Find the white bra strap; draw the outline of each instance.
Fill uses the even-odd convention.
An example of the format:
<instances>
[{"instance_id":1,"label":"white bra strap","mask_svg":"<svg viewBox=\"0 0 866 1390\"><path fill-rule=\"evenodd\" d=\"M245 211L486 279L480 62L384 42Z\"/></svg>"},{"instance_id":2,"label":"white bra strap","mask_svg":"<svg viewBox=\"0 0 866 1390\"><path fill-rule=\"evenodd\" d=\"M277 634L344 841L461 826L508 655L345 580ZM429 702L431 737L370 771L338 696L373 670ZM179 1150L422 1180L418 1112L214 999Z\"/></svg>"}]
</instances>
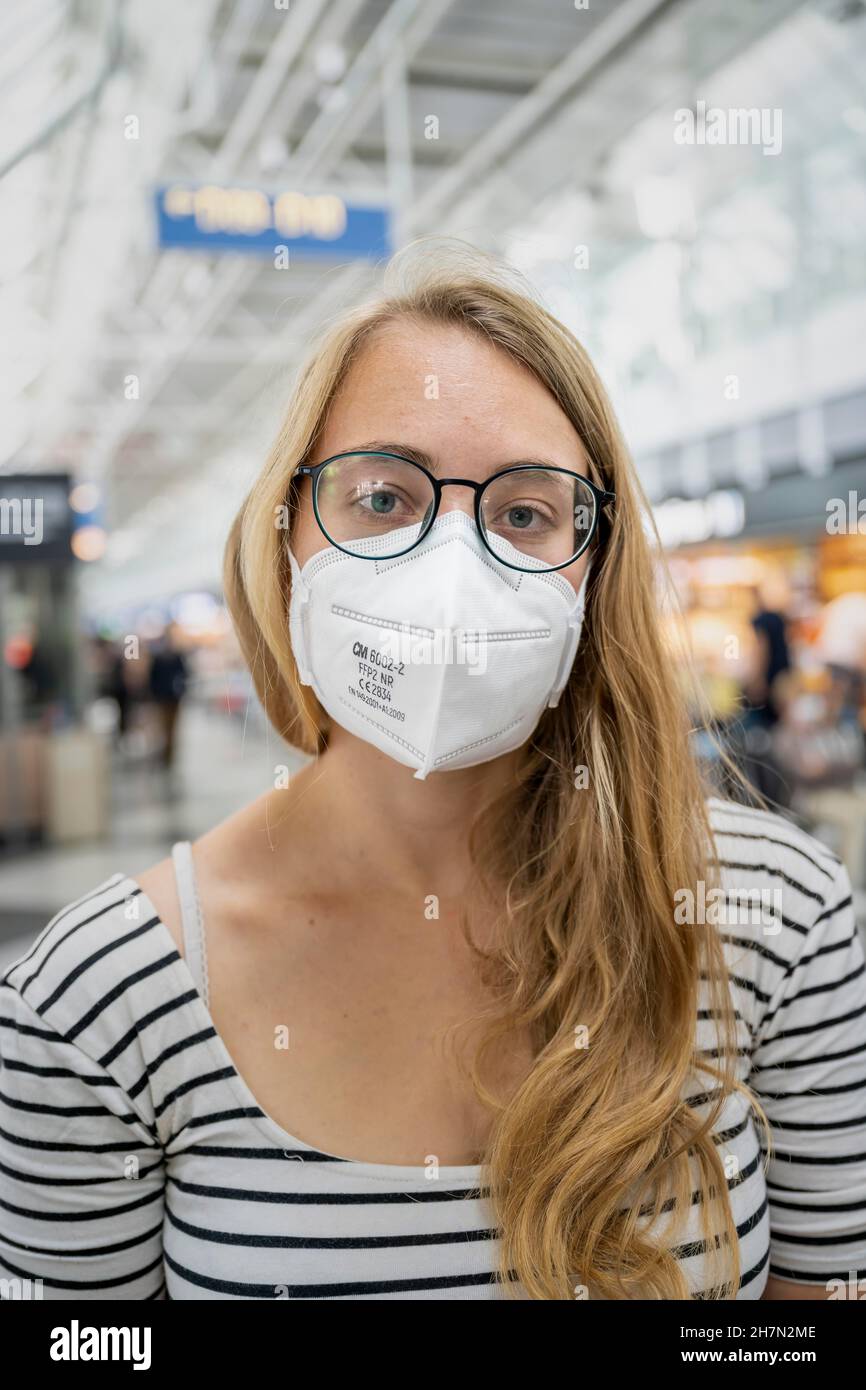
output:
<instances>
[{"instance_id":1,"label":"white bra strap","mask_svg":"<svg viewBox=\"0 0 866 1390\"><path fill-rule=\"evenodd\" d=\"M171 846L181 915L185 960L206 1006L209 1002L207 963L203 920L196 886L190 841L180 841Z\"/></svg>"}]
</instances>

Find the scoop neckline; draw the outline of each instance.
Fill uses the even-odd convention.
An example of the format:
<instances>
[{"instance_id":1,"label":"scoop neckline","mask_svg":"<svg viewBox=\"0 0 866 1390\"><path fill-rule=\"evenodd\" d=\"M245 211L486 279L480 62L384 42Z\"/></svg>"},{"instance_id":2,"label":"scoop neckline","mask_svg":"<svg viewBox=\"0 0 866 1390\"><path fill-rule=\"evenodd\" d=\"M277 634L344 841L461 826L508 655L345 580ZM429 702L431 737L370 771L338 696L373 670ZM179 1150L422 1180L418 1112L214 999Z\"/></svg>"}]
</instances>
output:
<instances>
[{"instance_id":1,"label":"scoop neckline","mask_svg":"<svg viewBox=\"0 0 866 1390\"><path fill-rule=\"evenodd\" d=\"M217 1029L209 1009L203 998L185 957L178 948L174 937L157 912L154 905L133 876L121 872L117 879L134 888L148 914L169 942L195 994L195 1004L206 1019L211 1030L207 1043L221 1060L223 1068L231 1068L227 1079L243 1101L245 1110L254 1108L257 1113L247 1117L278 1142L280 1149L306 1150L331 1162L340 1163L348 1173L363 1177L422 1181L428 1183L444 1177L453 1181L479 1180L484 1165L437 1165L437 1179L430 1179L430 1169L423 1165L404 1165L375 1162L334 1154L287 1131L263 1108L237 1067L222 1036Z\"/></svg>"}]
</instances>

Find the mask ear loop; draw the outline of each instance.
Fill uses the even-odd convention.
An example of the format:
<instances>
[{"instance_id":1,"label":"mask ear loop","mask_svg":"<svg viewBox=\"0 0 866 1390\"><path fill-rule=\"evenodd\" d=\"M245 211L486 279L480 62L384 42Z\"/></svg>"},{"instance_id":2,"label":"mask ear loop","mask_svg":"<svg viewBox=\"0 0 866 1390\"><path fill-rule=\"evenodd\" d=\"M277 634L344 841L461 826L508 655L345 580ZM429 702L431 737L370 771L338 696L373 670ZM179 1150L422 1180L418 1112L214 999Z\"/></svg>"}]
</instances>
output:
<instances>
[{"instance_id":1,"label":"mask ear loop","mask_svg":"<svg viewBox=\"0 0 866 1390\"><path fill-rule=\"evenodd\" d=\"M583 626L585 611L585 596L593 561L591 556L577 595L575 605L568 617L568 634L557 673L548 702L548 707L553 709L557 706L570 674L576 654Z\"/></svg>"},{"instance_id":2,"label":"mask ear loop","mask_svg":"<svg viewBox=\"0 0 866 1390\"><path fill-rule=\"evenodd\" d=\"M291 546L287 544L286 549L289 559L291 578L290 617L290 636L292 644L292 651L301 683L308 686L313 684L312 675L307 654L307 617L310 594L309 587L301 574L301 568L292 551Z\"/></svg>"}]
</instances>

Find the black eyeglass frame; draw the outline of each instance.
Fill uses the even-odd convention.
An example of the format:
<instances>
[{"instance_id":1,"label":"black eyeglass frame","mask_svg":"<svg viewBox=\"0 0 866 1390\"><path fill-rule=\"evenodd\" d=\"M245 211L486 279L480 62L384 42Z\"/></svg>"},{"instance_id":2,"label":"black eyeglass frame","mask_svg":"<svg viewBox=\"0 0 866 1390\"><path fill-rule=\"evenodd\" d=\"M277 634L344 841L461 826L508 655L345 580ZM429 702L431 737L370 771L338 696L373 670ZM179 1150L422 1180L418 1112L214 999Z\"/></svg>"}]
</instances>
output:
<instances>
[{"instance_id":1,"label":"black eyeglass frame","mask_svg":"<svg viewBox=\"0 0 866 1390\"><path fill-rule=\"evenodd\" d=\"M377 554L360 555L335 541L329 534L319 512L317 496L319 480L324 469L330 464L343 458L368 456L394 459L411 465L424 475L433 486L434 501L429 520L412 544L386 558L391 559L410 552L427 536L435 521L440 507L443 487L454 485L472 487L474 494L474 517L478 533L485 547L498 562L521 573L550 572L568 567L584 554L598 531L599 523L604 509L617 499L615 493L599 488L583 475L571 470L552 465L532 464L511 465L498 471L481 483L471 479L451 478L438 478L420 463L395 453L378 450L355 449L341 452L315 465L299 465L292 477L310 477L312 481L312 495L314 514L321 533L334 547L356 558L375 560L384 558ZM595 502L592 524L585 540L571 558L559 565L540 571L535 567L522 567L503 560L486 538L481 518L481 501L487 487L501 477L511 473L529 471L559 472L571 476L588 488Z\"/></svg>"}]
</instances>

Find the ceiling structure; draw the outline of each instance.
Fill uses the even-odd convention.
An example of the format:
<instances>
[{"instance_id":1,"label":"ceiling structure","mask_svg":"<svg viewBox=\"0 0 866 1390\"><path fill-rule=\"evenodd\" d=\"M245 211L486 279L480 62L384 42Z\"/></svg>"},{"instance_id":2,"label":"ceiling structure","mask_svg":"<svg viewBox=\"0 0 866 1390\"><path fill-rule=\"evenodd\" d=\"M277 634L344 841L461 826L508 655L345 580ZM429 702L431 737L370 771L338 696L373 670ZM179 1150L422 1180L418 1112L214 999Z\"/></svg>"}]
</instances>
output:
<instances>
[{"instance_id":1,"label":"ceiling structure","mask_svg":"<svg viewBox=\"0 0 866 1390\"><path fill-rule=\"evenodd\" d=\"M0 20L0 87L6 118L0 125L0 320L5 324L0 409L0 470L61 469L102 486L110 535L107 557L87 577L92 594L130 596L148 585L155 593L212 577L220 532L258 468L310 338L331 314L377 287L380 265L293 261L287 272L266 259L157 249L151 190L176 179L347 193L393 206L399 243L430 232L455 235L522 261L556 299L580 225L591 226L599 273L620 271L647 240L628 189L642 158L641 133L693 101L710 75L739 62L804 12L823 26L862 30L859 0L593 0L586 10L567 0L290 0L199 0L181 7L172 0L44 0L7 10ZM752 106L759 98L743 78L736 99Z\"/></svg>"}]
</instances>

